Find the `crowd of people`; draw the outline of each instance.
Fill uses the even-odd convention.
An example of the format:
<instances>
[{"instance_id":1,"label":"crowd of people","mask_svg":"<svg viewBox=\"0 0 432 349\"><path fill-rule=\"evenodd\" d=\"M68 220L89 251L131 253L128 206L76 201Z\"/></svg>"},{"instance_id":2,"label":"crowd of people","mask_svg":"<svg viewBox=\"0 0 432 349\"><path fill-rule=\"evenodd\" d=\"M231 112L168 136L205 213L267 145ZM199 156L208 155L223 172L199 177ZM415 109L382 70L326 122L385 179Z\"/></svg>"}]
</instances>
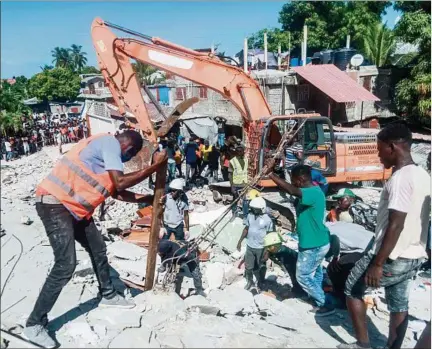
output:
<instances>
[{"instance_id":1,"label":"crowd of people","mask_svg":"<svg viewBox=\"0 0 432 349\"><path fill-rule=\"evenodd\" d=\"M266 208L266 202L256 193L248 192L248 208L244 213L244 229L237 246L239 252L245 239L246 249L244 256L246 289L257 287L258 291L266 289L266 261L270 259L281 267L289 275L293 285L292 291L296 296L313 302L316 307L311 311L316 317L329 316L340 306L347 308L352 320L357 341L349 344L341 344L339 348L371 348L367 328L365 295L369 291L382 286L385 290L385 297L390 313L389 333L386 348L401 348L408 323L408 307L411 282L427 260L430 268L430 154L428 160L429 173L413 162L410 152L412 140L411 132L405 124L395 123L384 128L377 136L379 157L385 168L393 169L393 173L383 189L378 209L376 226L373 232L354 222L355 213L352 209L356 197L350 189L341 189L333 198L338 201L336 207L326 216L326 188L314 179L313 168L294 160L284 177L277 173L277 159L268 161L266 174L278 185L279 189L295 198L297 218L296 231L298 238L298 251L287 247L282 236L276 231L274 221ZM197 292L202 295L202 282L197 256L181 253L185 248L183 241L188 239L188 218L187 198L184 194L182 185L173 181L170 186L172 204L165 206L165 229L159 244L159 253L162 259L171 265L174 261L188 268L192 262L192 274ZM247 165L242 145L236 145L236 154L230 161L230 180L233 188L245 184L243 170ZM331 293L325 292L323 261L328 259L327 276L331 286ZM176 226L181 228L180 232L170 225L167 217L177 216ZM177 241L166 242L173 232ZM430 341L430 322L425 330ZM184 205L173 204L180 200Z\"/></svg>"},{"instance_id":2,"label":"crowd of people","mask_svg":"<svg viewBox=\"0 0 432 349\"><path fill-rule=\"evenodd\" d=\"M62 154L62 144L70 143L74 143L88 136L88 129L85 119L73 118L65 118L61 120L56 118L52 115L44 115L35 114L32 123L24 122L21 130L11 135L6 135L2 137L1 148L2 159L8 161L12 161L21 157L30 155L40 150L45 146L54 145L59 146L59 150Z\"/></svg>"}]
</instances>

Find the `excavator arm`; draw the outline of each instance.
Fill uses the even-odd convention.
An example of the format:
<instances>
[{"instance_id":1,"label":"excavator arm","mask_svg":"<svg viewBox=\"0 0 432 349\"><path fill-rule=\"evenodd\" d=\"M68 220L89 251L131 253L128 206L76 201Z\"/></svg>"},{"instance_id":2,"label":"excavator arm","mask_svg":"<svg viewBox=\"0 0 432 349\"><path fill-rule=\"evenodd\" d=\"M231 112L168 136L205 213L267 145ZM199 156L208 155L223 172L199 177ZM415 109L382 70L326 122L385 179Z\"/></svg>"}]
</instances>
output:
<instances>
[{"instance_id":1,"label":"excavator arm","mask_svg":"<svg viewBox=\"0 0 432 349\"><path fill-rule=\"evenodd\" d=\"M130 61L131 58L184 78L218 92L238 109L245 122L245 127L252 121L271 115L270 108L257 82L242 70L237 67L227 64L214 55L197 52L155 37L148 36L128 30L97 18L92 22L91 34L97 54L99 66L122 116L129 110L135 116L141 129L149 141L156 142L157 135L150 119L141 94L141 89ZM142 38L143 40L128 38L118 38L109 28L118 29Z\"/></svg>"}]
</instances>

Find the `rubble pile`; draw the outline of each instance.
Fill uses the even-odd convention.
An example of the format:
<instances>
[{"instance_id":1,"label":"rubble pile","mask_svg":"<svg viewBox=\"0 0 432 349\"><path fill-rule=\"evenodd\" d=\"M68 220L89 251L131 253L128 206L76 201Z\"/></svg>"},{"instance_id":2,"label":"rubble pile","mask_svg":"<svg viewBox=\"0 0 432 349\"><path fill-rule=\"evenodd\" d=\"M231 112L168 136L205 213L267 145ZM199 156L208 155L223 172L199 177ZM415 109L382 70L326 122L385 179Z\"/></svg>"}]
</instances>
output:
<instances>
[{"instance_id":1,"label":"rubble pile","mask_svg":"<svg viewBox=\"0 0 432 349\"><path fill-rule=\"evenodd\" d=\"M128 228L132 219L137 219L138 205L107 200L105 220L99 222L99 209L95 213L95 220L106 238L107 252L115 288L129 298L133 297L136 307L128 310L97 307L97 283L89 256L77 243L77 266L72 280L64 289L50 316L49 329L55 332L57 340L65 347L142 348L219 348L336 347L339 343L355 341L348 313L339 309L334 316L318 320L308 312L313 306L297 299L291 294L292 281L278 266L268 262L266 279L270 292L260 293L245 291L243 251L236 251L236 244L244 227L240 217L231 221L228 215L220 225L221 233L214 243L204 242L199 247L210 254L200 264L206 296L194 295L193 280L186 275L179 294L161 289L159 279L154 291L141 292L139 286L144 286L148 250L122 240L110 231ZM24 322L52 265L52 254L42 224L36 214L33 201L35 187L50 170L57 155L57 148L46 147L43 151L2 166L2 217L7 231L12 231L23 240L24 254L2 296L2 308L7 309L2 316L2 323L8 328ZM210 190L205 186L187 192L191 207L191 235L198 234L204 226L215 220L225 211L226 207L216 203ZM413 282L409 311L415 316L410 322L403 347L413 347L429 316L430 284L419 278ZM385 346L389 323L388 313L374 310L367 313L373 325L370 336L374 346ZM19 252L19 245L11 242L2 251L2 274L6 277ZM370 204L378 204L380 190L361 188L352 190ZM282 231L287 247L296 248L296 237ZM134 190L151 193L146 182ZM127 288L124 282L135 284L138 288ZM156 268L161 264L158 256Z\"/></svg>"}]
</instances>

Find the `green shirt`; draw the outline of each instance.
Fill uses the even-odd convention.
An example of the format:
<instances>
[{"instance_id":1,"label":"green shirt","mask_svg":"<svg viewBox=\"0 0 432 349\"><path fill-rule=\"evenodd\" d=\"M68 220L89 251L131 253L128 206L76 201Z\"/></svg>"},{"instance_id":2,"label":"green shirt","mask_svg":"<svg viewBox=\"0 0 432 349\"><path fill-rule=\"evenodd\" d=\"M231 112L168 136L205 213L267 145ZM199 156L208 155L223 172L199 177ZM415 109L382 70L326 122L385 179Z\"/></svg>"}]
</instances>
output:
<instances>
[{"instance_id":1,"label":"green shirt","mask_svg":"<svg viewBox=\"0 0 432 349\"><path fill-rule=\"evenodd\" d=\"M325 197L319 186L315 186L307 188L301 188L302 196L298 201L296 206L297 218L297 232L299 239L299 249L307 249L320 247L329 243L329 229L324 225L325 205Z\"/></svg>"}]
</instances>

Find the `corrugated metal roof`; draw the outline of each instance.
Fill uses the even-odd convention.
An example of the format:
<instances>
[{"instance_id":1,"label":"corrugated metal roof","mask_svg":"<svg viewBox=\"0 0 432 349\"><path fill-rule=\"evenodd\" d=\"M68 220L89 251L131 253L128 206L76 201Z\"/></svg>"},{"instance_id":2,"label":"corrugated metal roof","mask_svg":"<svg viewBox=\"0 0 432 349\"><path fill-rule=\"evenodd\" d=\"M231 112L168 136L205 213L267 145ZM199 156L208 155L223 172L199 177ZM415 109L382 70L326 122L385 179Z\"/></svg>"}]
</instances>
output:
<instances>
[{"instance_id":1,"label":"corrugated metal roof","mask_svg":"<svg viewBox=\"0 0 432 349\"><path fill-rule=\"evenodd\" d=\"M341 103L350 102L373 101L380 101L380 99L358 84L344 72L340 70L335 66L331 64L324 65L312 65L300 67L294 67L293 70L336 102Z\"/></svg>"}]
</instances>

